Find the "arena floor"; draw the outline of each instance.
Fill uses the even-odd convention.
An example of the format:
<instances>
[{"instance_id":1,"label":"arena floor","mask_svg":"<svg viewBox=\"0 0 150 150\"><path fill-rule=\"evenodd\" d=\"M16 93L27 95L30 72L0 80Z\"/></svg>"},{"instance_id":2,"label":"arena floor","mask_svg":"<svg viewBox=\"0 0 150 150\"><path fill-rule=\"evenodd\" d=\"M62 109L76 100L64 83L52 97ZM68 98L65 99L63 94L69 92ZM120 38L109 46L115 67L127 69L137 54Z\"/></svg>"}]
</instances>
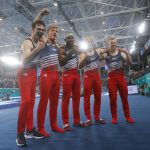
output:
<instances>
[{"instance_id":1,"label":"arena floor","mask_svg":"<svg viewBox=\"0 0 150 150\"><path fill-rule=\"evenodd\" d=\"M132 117L135 119L136 123L131 125L126 122L123 115L122 108L120 100L120 97L118 97L118 125L111 125L111 118L109 106L109 100L108 95L103 95L102 98L101 112L101 116L106 119L107 125L97 125L93 124L93 126L85 128L76 128L72 127L74 131L63 133L64 134L52 132L49 125L48 113L46 116L45 129L51 134L50 138L39 140L35 140L33 139L28 141L29 146L24 148L27 150L49 150L47 149L56 150L98 150L149 150L150 148L149 141L150 143L150 129L149 131L150 119L149 115L150 113L150 98L138 95L129 95L129 100L131 111ZM0 137L0 150L11 150L22 149L17 147L15 142L16 136L17 115L19 106L14 107L9 107L4 109L0 109L0 132L1 130ZM58 111L58 123L60 127L62 126L61 111L60 107L61 99L60 101ZM81 97L81 115L82 121L85 121L83 110L83 100ZM36 124L36 113L38 101L37 99L35 106L35 126ZM72 114L71 110L72 108L70 104L70 124L72 124ZM90 102L93 107L93 95Z\"/></svg>"}]
</instances>

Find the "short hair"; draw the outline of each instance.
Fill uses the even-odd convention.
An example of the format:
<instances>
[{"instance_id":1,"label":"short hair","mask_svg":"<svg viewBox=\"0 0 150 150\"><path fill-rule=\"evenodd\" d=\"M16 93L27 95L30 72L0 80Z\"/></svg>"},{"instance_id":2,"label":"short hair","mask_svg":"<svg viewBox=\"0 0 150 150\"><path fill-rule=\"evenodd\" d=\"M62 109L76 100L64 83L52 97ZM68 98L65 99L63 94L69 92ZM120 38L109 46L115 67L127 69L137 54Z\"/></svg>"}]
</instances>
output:
<instances>
[{"instance_id":1,"label":"short hair","mask_svg":"<svg viewBox=\"0 0 150 150\"><path fill-rule=\"evenodd\" d=\"M73 33L68 33L64 36L64 40L65 40L70 37L73 37L74 39L74 37Z\"/></svg>"},{"instance_id":2,"label":"short hair","mask_svg":"<svg viewBox=\"0 0 150 150\"><path fill-rule=\"evenodd\" d=\"M34 21L32 24L32 30L35 29L36 25L43 25L45 28L45 23L41 20L36 20L38 21Z\"/></svg>"},{"instance_id":3,"label":"short hair","mask_svg":"<svg viewBox=\"0 0 150 150\"><path fill-rule=\"evenodd\" d=\"M94 37L92 36L88 36L84 38L85 41L90 42L94 42Z\"/></svg>"},{"instance_id":4,"label":"short hair","mask_svg":"<svg viewBox=\"0 0 150 150\"><path fill-rule=\"evenodd\" d=\"M49 30L53 29L57 29L58 31L58 26L55 24L51 24L48 28L47 32L49 32Z\"/></svg>"},{"instance_id":5,"label":"short hair","mask_svg":"<svg viewBox=\"0 0 150 150\"><path fill-rule=\"evenodd\" d=\"M106 43L107 43L111 40L113 40L117 38L114 36L108 36L106 39Z\"/></svg>"}]
</instances>

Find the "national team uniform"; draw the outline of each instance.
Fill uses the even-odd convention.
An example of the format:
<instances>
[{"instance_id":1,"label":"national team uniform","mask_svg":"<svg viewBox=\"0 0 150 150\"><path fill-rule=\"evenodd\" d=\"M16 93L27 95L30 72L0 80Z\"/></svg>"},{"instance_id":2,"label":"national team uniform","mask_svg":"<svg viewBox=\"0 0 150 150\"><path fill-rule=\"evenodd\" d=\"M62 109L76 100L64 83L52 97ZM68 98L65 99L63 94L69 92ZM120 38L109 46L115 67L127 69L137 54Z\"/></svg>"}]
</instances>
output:
<instances>
[{"instance_id":1,"label":"national team uniform","mask_svg":"<svg viewBox=\"0 0 150 150\"><path fill-rule=\"evenodd\" d=\"M94 51L93 55L87 57L85 64L84 71L84 110L86 117L87 121L87 125L91 120L90 105L90 98L92 90L93 90L94 94L94 114L95 120L99 120L100 118L100 113L101 97L101 83L99 69L100 68L99 63L99 56L95 50Z\"/></svg>"},{"instance_id":2,"label":"national team uniform","mask_svg":"<svg viewBox=\"0 0 150 150\"><path fill-rule=\"evenodd\" d=\"M70 97L72 94L73 116L73 124L79 124L80 122L80 115L79 111L80 99L80 76L77 69L77 65L78 61L77 54L73 53L66 64L66 65L63 66L62 77L63 96L62 99L62 117L64 126L69 124L69 114L68 109L69 105ZM69 52L69 50L65 48L65 50L66 56Z\"/></svg>"},{"instance_id":3,"label":"national team uniform","mask_svg":"<svg viewBox=\"0 0 150 150\"><path fill-rule=\"evenodd\" d=\"M112 118L117 119L117 90L119 90L120 98L121 96L122 103L124 114L126 118L130 117L130 114L128 100L128 93L127 84L125 78L123 67L123 59L120 52L118 52L118 54L114 56L113 56L108 53L105 60L108 67L108 88L110 101L110 105Z\"/></svg>"},{"instance_id":4,"label":"national team uniform","mask_svg":"<svg viewBox=\"0 0 150 150\"><path fill-rule=\"evenodd\" d=\"M38 106L37 117L38 130L41 134L45 132L44 126L46 110L48 102L48 98L50 100L49 107L49 114L51 129L53 130L58 129L57 122L57 111L59 96L60 87L60 83L58 73L58 51L57 47L47 43L45 47L41 52L39 56L39 63L41 71L40 74L40 101ZM60 132L64 130L59 131ZM47 136L46 133L45 135Z\"/></svg>"},{"instance_id":5,"label":"national team uniform","mask_svg":"<svg viewBox=\"0 0 150 150\"><path fill-rule=\"evenodd\" d=\"M19 68L17 76L18 84L20 92L21 98L20 107L18 117L18 125L17 130L18 134L20 134L24 132L26 127L27 132L28 131L31 131L33 128L33 112L35 99L36 85L36 64L38 60L37 56L36 56L27 63L25 64L23 64L23 66ZM33 45L33 49L36 47L33 42L32 39L28 38L25 40L29 40L31 41Z\"/></svg>"}]
</instances>

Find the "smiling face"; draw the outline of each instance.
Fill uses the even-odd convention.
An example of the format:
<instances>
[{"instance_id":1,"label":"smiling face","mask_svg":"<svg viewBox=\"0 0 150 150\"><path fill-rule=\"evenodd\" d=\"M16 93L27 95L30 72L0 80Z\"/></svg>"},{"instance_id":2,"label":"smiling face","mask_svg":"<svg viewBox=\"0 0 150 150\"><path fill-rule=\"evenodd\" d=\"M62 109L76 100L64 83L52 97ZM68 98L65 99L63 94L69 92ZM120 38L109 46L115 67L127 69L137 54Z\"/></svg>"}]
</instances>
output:
<instances>
[{"instance_id":1,"label":"smiling face","mask_svg":"<svg viewBox=\"0 0 150 150\"><path fill-rule=\"evenodd\" d=\"M117 48L117 39L115 38L112 38L108 39L107 45L108 43L108 48L114 50Z\"/></svg>"},{"instance_id":2,"label":"smiling face","mask_svg":"<svg viewBox=\"0 0 150 150\"><path fill-rule=\"evenodd\" d=\"M67 36L69 37L65 38L66 44L70 45L74 45L74 37L72 36Z\"/></svg>"}]
</instances>

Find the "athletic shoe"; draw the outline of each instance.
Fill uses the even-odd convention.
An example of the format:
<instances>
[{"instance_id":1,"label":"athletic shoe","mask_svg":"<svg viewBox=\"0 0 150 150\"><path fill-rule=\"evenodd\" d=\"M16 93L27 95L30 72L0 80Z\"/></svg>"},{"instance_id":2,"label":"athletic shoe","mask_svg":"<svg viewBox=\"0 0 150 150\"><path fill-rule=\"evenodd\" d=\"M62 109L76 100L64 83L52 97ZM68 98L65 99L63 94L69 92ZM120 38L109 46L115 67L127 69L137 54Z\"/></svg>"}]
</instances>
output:
<instances>
[{"instance_id":1,"label":"athletic shoe","mask_svg":"<svg viewBox=\"0 0 150 150\"><path fill-rule=\"evenodd\" d=\"M69 124L67 124L63 125L64 132L65 131L72 131L71 126L70 128Z\"/></svg>"},{"instance_id":2,"label":"athletic shoe","mask_svg":"<svg viewBox=\"0 0 150 150\"><path fill-rule=\"evenodd\" d=\"M127 122L132 124L136 122L130 117L126 117L126 120Z\"/></svg>"},{"instance_id":3,"label":"athletic shoe","mask_svg":"<svg viewBox=\"0 0 150 150\"><path fill-rule=\"evenodd\" d=\"M97 119L99 120L95 120L95 123L98 124L106 124L105 120L101 118Z\"/></svg>"},{"instance_id":4,"label":"athletic shoe","mask_svg":"<svg viewBox=\"0 0 150 150\"><path fill-rule=\"evenodd\" d=\"M44 130L46 129L42 129L38 131L40 132L39 133L45 137L49 137L51 135Z\"/></svg>"},{"instance_id":5,"label":"athletic shoe","mask_svg":"<svg viewBox=\"0 0 150 150\"><path fill-rule=\"evenodd\" d=\"M110 123L114 124L117 124L117 118L112 118L112 122Z\"/></svg>"},{"instance_id":6,"label":"athletic shoe","mask_svg":"<svg viewBox=\"0 0 150 150\"><path fill-rule=\"evenodd\" d=\"M91 126L92 125L92 121L90 120L88 120L85 122L87 126Z\"/></svg>"},{"instance_id":7,"label":"athletic shoe","mask_svg":"<svg viewBox=\"0 0 150 150\"><path fill-rule=\"evenodd\" d=\"M17 146L22 147L28 146L27 145L27 144L26 140L24 136L24 133L20 133L22 134L18 134L17 137L16 142Z\"/></svg>"},{"instance_id":8,"label":"athletic shoe","mask_svg":"<svg viewBox=\"0 0 150 150\"><path fill-rule=\"evenodd\" d=\"M81 121L78 123L74 123L73 126L76 127L80 127L85 128L86 126L86 124Z\"/></svg>"},{"instance_id":9,"label":"athletic shoe","mask_svg":"<svg viewBox=\"0 0 150 150\"><path fill-rule=\"evenodd\" d=\"M26 138L29 138L40 139L44 138L44 136L38 132L34 127L31 131L27 131L25 135Z\"/></svg>"}]
</instances>

